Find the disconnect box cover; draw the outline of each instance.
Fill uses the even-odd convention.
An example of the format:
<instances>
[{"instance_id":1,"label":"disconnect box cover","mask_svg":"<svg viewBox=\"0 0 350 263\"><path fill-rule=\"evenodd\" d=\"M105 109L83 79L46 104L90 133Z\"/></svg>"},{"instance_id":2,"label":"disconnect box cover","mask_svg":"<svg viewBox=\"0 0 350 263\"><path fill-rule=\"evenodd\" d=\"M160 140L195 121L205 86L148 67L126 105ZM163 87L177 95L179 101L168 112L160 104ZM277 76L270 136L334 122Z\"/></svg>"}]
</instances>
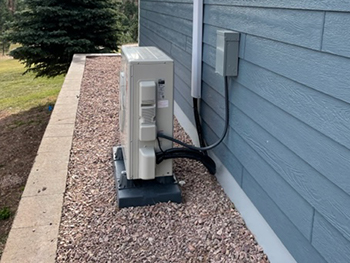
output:
<instances>
[{"instance_id":1,"label":"disconnect box cover","mask_svg":"<svg viewBox=\"0 0 350 263\"><path fill-rule=\"evenodd\" d=\"M238 70L238 65L239 43L239 33L234 31L218 30L217 33L216 59L215 72L223 76L237 76Z\"/></svg>"}]
</instances>

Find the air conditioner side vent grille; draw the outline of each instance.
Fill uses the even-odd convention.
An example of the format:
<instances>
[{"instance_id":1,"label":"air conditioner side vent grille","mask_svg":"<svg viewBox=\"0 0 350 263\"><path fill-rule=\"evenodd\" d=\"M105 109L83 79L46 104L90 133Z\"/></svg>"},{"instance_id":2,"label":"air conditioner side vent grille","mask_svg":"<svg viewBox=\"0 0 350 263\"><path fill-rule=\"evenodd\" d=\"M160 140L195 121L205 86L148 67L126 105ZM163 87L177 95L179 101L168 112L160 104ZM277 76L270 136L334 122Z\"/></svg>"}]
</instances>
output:
<instances>
[{"instance_id":1,"label":"air conditioner side vent grille","mask_svg":"<svg viewBox=\"0 0 350 263\"><path fill-rule=\"evenodd\" d=\"M141 107L141 123L146 124L151 124L155 123L156 108L154 104L153 106L145 106Z\"/></svg>"}]
</instances>

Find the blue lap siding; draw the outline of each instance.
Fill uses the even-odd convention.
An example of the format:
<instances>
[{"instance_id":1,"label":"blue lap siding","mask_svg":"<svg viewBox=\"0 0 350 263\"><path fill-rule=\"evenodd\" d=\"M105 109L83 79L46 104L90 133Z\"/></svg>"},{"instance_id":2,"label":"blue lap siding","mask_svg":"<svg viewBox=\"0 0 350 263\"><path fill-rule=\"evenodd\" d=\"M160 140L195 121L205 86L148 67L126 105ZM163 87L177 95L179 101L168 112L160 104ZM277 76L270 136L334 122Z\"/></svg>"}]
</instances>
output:
<instances>
[{"instance_id":1,"label":"blue lap siding","mask_svg":"<svg viewBox=\"0 0 350 263\"><path fill-rule=\"evenodd\" d=\"M350 262L350 29L350 2L334 0L311 1L264 0L205 0L203 24L202 100L201 111L204 133L208 143L213 142L221 135L224 124L224 79L215 73L216 32L219 28L241 32L238 77L229 79L230 93L230 129L224 143L214 151L295 259L299 262ZM193 122L191 90L192 18L192 1L182 0L140 0L140 45L158 46L175 60L175 100L188 117Z\"/></svg>"}]
</instances>

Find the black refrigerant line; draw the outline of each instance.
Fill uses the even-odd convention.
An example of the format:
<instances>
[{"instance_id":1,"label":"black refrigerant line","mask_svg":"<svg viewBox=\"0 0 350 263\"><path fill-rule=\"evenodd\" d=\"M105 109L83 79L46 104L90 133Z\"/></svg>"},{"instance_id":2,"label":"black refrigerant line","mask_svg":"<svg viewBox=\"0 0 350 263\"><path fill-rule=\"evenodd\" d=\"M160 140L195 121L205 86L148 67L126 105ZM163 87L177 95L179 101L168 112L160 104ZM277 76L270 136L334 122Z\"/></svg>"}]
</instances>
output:
<instances>
[{"instance_id":1,"label":"black refrigerant line","mask_svg":"<svg viewBox=\"0 0 350 263\"><path fill-rule=\"evenodd\" d=\"M185 143L170 136L160 133L157 134L157 141L161 150L159 138L166 139L185 147L186 148L171 148L167 150L156 153L156 160L157 164L166 159L177 158L185 158L194 159L200 161L208 170L211 174L215 174L216 170L216 166L214 161L207 155L206 151L214 148L218 146L224 139L227 133L229 125L229 105L228 78L226 75L225 80L225 126L222 135L218 141L208 146L205 146L205 141L203 137L202 132L199 115L198 106L198 101L194 97L194 112L198 137L200 143L200 147L193 146Z\"/></svg>"},{"instance_id":2,"label":"black refrigerant line","mask_svg":"<svg viewBox=\"0 0 350 263\"><path fill-rule=\"evenodd\" d=\"M190 149L199 151L203 151L210 150L218 146L224 139L227 133L229 124L229 103L228 84L228 79L229 78L225 77L225 125L223 133L221 137L218 141L211 145L203 147L198 147L191 145L185 143L170 136L165 135L165 134L159 133L156 135L160 138L163 138L171 141Z\"/></svg>"},{"instance_id":3,"label":"black refrigerant line","mask_svg":"<svg viewBox=\"0 0 350 263\"><path fill-rule=\"evenodd\" d=\"M171 148L167 150L162 152L157 152L156 155L156 163L158 164L165 160L169 159L184 158L191 159L199 161L206 167L210 174L215 174L216 172L216 165L212 158L202 152L193 150L186 148Z\"/></svg>"},{"instance_id":4,"label":"black refrigerant line","mask_svg":"<svg viewBox=\"0 0 350 263\"><path fill-rule=\"evenodd\" d=\"M199 141L200 147L205 147L206 145L205 141L203 137L202 130L201 121L199 111L200 110L198 107L200 102L197 98L193 98L193 110L196 127L198 139ZM205 154L207 154L207 151L204 151Z\"/></svg>"}]
</instances>

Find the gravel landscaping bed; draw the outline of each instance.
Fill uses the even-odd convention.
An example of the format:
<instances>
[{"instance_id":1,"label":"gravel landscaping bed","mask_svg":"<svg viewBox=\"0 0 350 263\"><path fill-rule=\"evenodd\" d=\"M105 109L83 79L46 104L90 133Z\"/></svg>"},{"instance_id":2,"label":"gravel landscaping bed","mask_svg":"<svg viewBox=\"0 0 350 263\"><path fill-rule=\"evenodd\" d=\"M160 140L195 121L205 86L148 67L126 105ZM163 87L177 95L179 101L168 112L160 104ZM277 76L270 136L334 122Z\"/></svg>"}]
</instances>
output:
<instances>
[{"instance_id":1,"label":"gravel landscaping bed","mask_svg":"<svg viewBox=\"0 0 350 263\"><path fill-rule=\"evenodd\" d=\"M226 196L215 177L209 174L200 163L186 159L174 160L174 171L178 179L186 183L181 186L183 197L183 204L165 203L144 207L118 209L116 202L116 193L114 183L111 152L113 147L119 144L118 111L118 84L120 57L97 57L87 59L82 86L72 147L58 243L56 262L222 262L269 262L261 247L257 243L232 203ZM190 143L189 138L175 119L174 137Z\"/></svg>"}]
</instances>

